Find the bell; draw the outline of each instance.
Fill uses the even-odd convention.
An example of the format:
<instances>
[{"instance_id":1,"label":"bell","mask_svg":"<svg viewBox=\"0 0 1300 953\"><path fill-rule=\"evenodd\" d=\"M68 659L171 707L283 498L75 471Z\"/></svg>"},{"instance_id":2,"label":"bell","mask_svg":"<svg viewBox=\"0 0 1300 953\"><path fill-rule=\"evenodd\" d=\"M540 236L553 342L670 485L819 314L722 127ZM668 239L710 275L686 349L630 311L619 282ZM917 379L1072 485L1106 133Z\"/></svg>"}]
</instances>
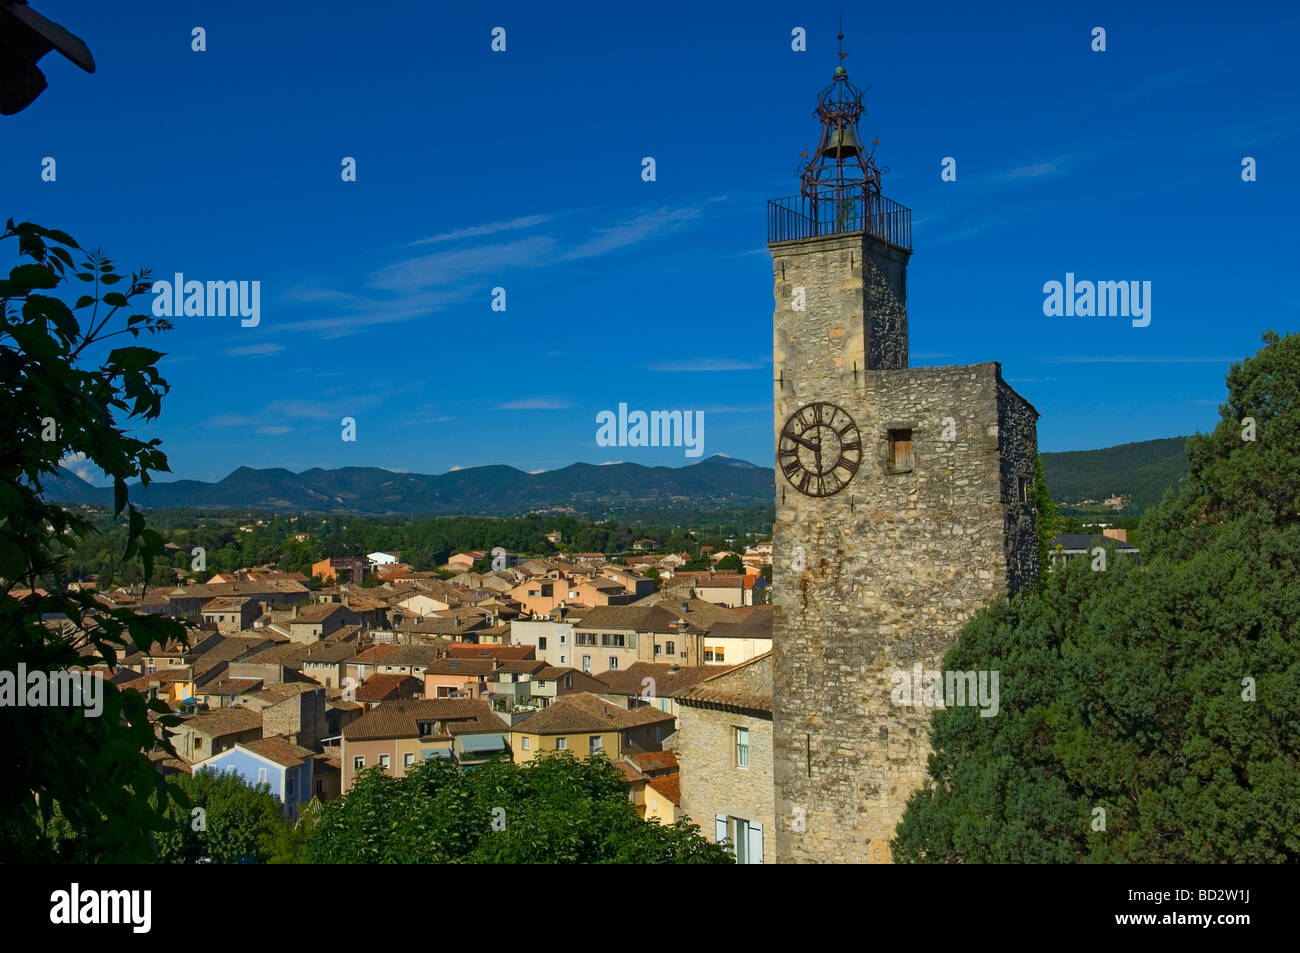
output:
<instances>
[{"instance_id":1,"label":"bell","mask_svg":"<svg viewBox=\"0 0 1300 953\"><path fill-rule=\"evenodd\" d=\"M823 151L823 155L833 158L842 159L854 157L860 153L852 128L846 127L834 127L829 134L826 145Z\"/></svg>"}]
</instances>

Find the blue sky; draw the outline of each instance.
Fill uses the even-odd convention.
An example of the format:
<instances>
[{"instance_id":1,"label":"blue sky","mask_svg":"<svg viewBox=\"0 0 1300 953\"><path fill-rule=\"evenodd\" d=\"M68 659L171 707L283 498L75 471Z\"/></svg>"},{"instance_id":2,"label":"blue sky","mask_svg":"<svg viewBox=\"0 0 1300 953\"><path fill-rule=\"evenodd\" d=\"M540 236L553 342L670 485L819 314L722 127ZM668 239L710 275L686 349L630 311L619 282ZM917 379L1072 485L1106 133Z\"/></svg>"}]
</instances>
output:
<instances>
[{"instance_id":1,"label":"blue sky","mask_svg":"<svg viewBox=\"0 0 1300 953\"><path fill-rule=\"evenodd\" d=\"M151 266L156 278L261 281L261 324L244 329L237 318L184 317L157 343L172 390L155 427L177 477L216 480L236 467L378 466L426 473L499 462L529 470L619 460L680 467L683 449L596 447L596 413L609 408L703 410L705 451L772 464L771 265L765 242L765 200L796 193L798 155L818 142L813 103L835 67L837 4L357 4L71 3L37 0L32 5L88 42L99 68L89 76L52 53L41 62L51 87L22 114L0 118L3 215L64 229L125 267ZM867 92L863 138L878 137L887 195L914 210L908 305L914 366L1001 360L1005 377L1038 408L1041 450L1086 449L1207 429L1216 418L1229 363L1255 351L1265 328L1300 329L1296 275L1300 93L1293 55L1300 13L1238 4L1116 4L846 7L848 72ZM1123 318L1044 317L1044 281L1078 279L1152 281L1152 323L1139 329ZM942 157L957 158L957 182L940 182ZM1258 182L1241 181L1242 157L1257 158ZM357 182L341 182L342 157L356 157ZM42 157L57 159L57 181L40 181ZM808 52L791 51L791 29L806 28ZM340 440L342 416L357 419L356 442ZM207 29L207 52L191 51L192 27ZM507 311L491 311L491 288L506 288ZM1107 29L1107 51L1091 51L1093 27ZM656 158L657 181L641 180L642 157ZM489 49L495 26L506 28L506 52Z\"/></svg>"}]
</instances>

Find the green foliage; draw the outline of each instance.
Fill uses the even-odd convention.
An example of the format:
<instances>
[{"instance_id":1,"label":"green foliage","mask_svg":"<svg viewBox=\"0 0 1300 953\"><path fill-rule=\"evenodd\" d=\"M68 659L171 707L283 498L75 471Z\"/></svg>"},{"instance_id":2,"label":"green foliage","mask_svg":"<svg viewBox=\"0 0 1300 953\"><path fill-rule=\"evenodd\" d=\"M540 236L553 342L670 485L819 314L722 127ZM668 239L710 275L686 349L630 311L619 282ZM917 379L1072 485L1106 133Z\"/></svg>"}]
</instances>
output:
<instances>
[{"instance_id":1,"label":"green foliage","mask_svg":"<svg viewBox=\"0 0 1300 953\"><path fill-rule=\"evenodd\" d=\"M1041 456L1035 459L1034 479L1029 498L1035 508L1039 558L1040 585L1044 584L1050 568L1050 554L1053 548L1053 538L1063 531L1062 527L1063 523L1057 507L1052 500L1046 484Z\"/></svg>"},{"instance_id":2,"label":"green foliage","mask_svg":"<svg viewBox=\"0 0 1300 953\"><path fill-rule=\"evenodd\" d=\"M298 862L305 834L297 834L294 825L283 815L280 803L271 793L268 784L249 785L242 777L224 772L200 771L193 775L177 774L166 781L174 793L165 811L169 823L156 836L159 861L173 863L193 863L202 858L217 863L258 862Z\"/></svg>"},{"instance_id":3,"label":"green foliage","mask_svg":"<svg viewBox=\"0 0 1300 953\"><path fill-rule=\"evenodd\" d=\"M714 567L718 572L743 572L744 567L741 559L737 554L731 553L718 560Z\"/></svg>"},{"instance_id":4,"label":"green foliage","mask_svg":"<svg viewBox=\"0 0 1300 953\"><path fill-rule=\"evenodd\" d=\"M149 483L151 472L168 470L157 440L143 442L127 435L118 418L147 422L157 418L167 386L154 366L161 353L138 346L103 348L103 342L116 336L160 333L171 325L148 314L117 314L151 287L147 270L131 275L123 291L108 293L103 288L123 280L103 254L85 251L64 233L10 220L0 239L17 238L19 254L33 262L16 266L0 284L0 368L8 423L0 435L0 668L57 671L97 661L112 665L129 642L142 647L186 637L185 627L171 620L101 609L90 594L66 591L67 552L87 543L95 528L90 521L43 498L43 484L59 480L59 460L79 455L113 480L114 516L122 518L119 563L140 563L142 578L149 576L162 549L162 539L128 503L128 479ZM149 834L164 821L149 800L163 785L147 756L158 744L148 713L165 713L165 705L103 683L103 715L86 718L83 709L0 707L0 735L6 744L6 769L0 773L0 860L138 861L153 857ZM72 306L50 293L73 281L86 285ZM43 581L49 594L10 598L15 588L35 589ZM71 624L46 627L41 618L64 616Z\"/></svg>"},{"instance_id":5,"label":"green foliage","mask_svg":"<svg viewBox=\"0 0 1300 953\"><path fill-rule=\"evenodd\" d=\"M1077 560L1051 575L1042 590L997 603L971 620L944 662L944 669L1001 671L999 714L986 719L973 707L938 710L932 720L931 784L911 797L894 844L899 861L965 862L1275 863L1300 861L1300 647L1295 627L1300 611L1300 525L1295 504L1300 482L1300 337L1269 334L1259 355L1233 367L1219 427L1189 440L1190 476L1180 492L1171 494L1143 520L1144 565L1111 558L1106 572L1092 572L1089 560ZM1241 440L1241 416L1255 416L1257 440Z\"/></svg>"},{"instance_id":6,"label":"green foliage","mask_svg":"<svg viewBox=\"0 0 1300 953\"><path fill-rule=\"evenodd\" d=\"M437 759L422 762L398 780L375 768L359 773L347 795L324 805L308 835L304 857L310 863L729 863L732 859L727 850L704 839L695 826L681 822L668 826L641 820L627 797L627 787L620 773L601 755L582 762L565 753L543 755L523 766L499 759L468 770Z\"/></svg>"}]
</instances>

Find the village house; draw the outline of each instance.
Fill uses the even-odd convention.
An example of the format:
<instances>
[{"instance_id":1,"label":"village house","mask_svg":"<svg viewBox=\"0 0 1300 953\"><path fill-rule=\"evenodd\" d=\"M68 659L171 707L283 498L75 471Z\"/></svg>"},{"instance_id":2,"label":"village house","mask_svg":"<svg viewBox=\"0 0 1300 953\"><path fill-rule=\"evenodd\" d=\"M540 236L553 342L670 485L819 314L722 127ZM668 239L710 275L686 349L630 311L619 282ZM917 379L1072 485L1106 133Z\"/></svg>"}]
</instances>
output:
<instances>
[{"instance_id":1,"label":"village house","mask_svg":"<svg viewBox=\"0 0 1300 953\"><path fill-rule=\"evenodd\" d=\"M678 695L680 725L674 748L680 767L680 808L714 843L730 842L737 863L774 863L775 815L772 714L772 656L770 652L701 681Z\"/></svg>"},{"instance_id":2,"label":"village house","mask_svg":"<svg viewBox=\"0 0 1300 953\"><path fill-rule=\"evenodd\" d=\"M300 672L303 661L309 654L311 645L290 642L276 645L263 651L231 663L226 668L225 675L230 678L259 679L268 685L304 679Z\"/></svg>"},{"instance_id":3,"label":"village house","mask_svg":"<svg viewBox=\"0 0 1300 953\"><path fill-rule=\"evenodd\" d=\"M698 664L697 637L704 635L684 613L674 612L662 604L639 604L628 606L609 606L590 609L573 627L573 664L584 671L596 674L627 667L636 661L675 660L688 665Z\"/></svg>"},{"instance_id":4,"label":"village house","mask_svg":"<svg viewBox=\"0 0 1300 953\"><path fill-rule=\"evenodd\" d=\"M326 690L311 680L267 686L236 698L236 704L260 714L264 736L284 736L297 744L314 751L320 750L322 739L327 736L326 705Z\"/></svg>"},{"instance_id":5,"label":"village house","mask_svg":"<svg viewBox=\"0 0 1300 953\"><path fill-rule=\"evenodd\" d=\"M207 759L242 742L254 741L262 737L263 726L261 713L246 708L236 707L197 714L184 718L179 725L169 730L173 732L172 743L179 757L190 764Z\"/></svg>"},{"instance_id":6,"label":"village house","mask_svg":"<svg viewBox=\"0 0 1300 953\"><path fill-rule=\"evenodd\" d=\"M492 659L472 659L447 657L437 660L424 669L424 694L426 699L447 698L477 698L487 692L487 679L496 669L498 663Z\"/></svg>"},{"instance_id":7,"label":"village house","mask_svg":"<svg viewBox=\"0 0 1300 953\"><path fill-rule=\"evenodd\" d=\"M346 673L346 663L357 655L358 644L354 642L322 642L310 646L307 654L302 657L299 670L302 675L313 680L328 689L342 687Z\"/></svg>"},{"instance_id":8,"label":"village house","mask_svg":"<svg viewBox=\"0 0 1300 953\"><path fill-rule=\"evenodd\" d=\"M686 666L665 662L658 663L638 661L623 669L600 673L598 677L603 686L596 694L629 710L652 706L676 718L678 714L677 696L703 680L718 674L719 669L713 665Z\"/></svg>"},{"instance_id":9,"label":"village house","mask_svg":"<svg viewBox=\"0 0 1300 953\"><path fill-rule=\"evenodd\" d=\"M621 758L626 750L660 750L664 738L673 734L673 717L652 707L629 711L590 693L580 692L562 697L510 728L510 745L515 763L526 763L542 752L565 751L582 760L601 753L613 761Z\"/></svg>"},{"instance_id":10,"label":"village house","mask_svg":"<svg viewBox=\"0 0 1300 953\"><path fill-rule=\"evenodd\" d=\"M667 825L675 823L681 815L679 807L681 801L677 758L671 750L645 752L628 751L614 764L623 774L629 785L629 798L642 819Z\"/></svg>"},{"instance_id":11,"label":"village house","mask_svg":"<svg viewBox=\"0 0 1300 953\"><path fill-rule=\"evenodd\" d=\"M310 598L310 591L298 581L284 578L225 583L185 585L166 590L152 589L139 604L139 611L151 614L197 619L204 606L216 598L248 598L268 608L287 608Z\"/></svg>"},{"instance_id":12,"label":"village house","mask_svg":"<svg viewBox=\"0 0 1300 953\"><path fill-rule=\"evenodd\" d=\"M717 622L710 626L704 641L702 660L705 665L733 665L749 660L772 650L774 616L769 607L756 607L744 618L738 621Z\"/></svg>"},{"instance_id":13,"label":"village house","mask_svg":"<svg viewBox=\"0 0 1300 953\"><path fill-rule=\"evenodd\" d=\"M315 754L283 737L269 737L258 740L238 743L216 755L193 765L194 773L207 770L218 774L227 773L239 776L248 784L265 784L269 786L271 795L279 800L285 813L291 818L297 818L302 807L308 803L313 795L313 767L315 763Z\"/></svg>"},{"instance_id":14,"label":"village house","mask_svg":"<svg viewBox=\"0 0 1300 953\"><path fill-rule=\"evenodd\" d=\"M485 558L487 554L480 551L469 551L452 555L446 564L446 569L452 572L469 572L472 568L474 563Z\"/></svg>"},{"instance_id":15,"label":"village house","mask_svg":"<svg viewBox=\"0 0 1300 953\"><path fill-rule=\"evenodd\" d=\"M1076 558L1096 559L1096 548L1108 549L1113 547L1116 553L1137 563L1140 552L1138 548L1127 542L1125 531L1122 538L1111 531L1104 531L1102 535L1079 534L1061 534L1054 537L1050 557L1051 565L1055 566Z\"/></svg>"},{"instance_id":16,"label":"village house","mask_svg":"<svg viewBox=\"0 0 1300 953\"><path fill-rule=\"evenodd\" d=\"M527 645L534 649L536 657L544 660L553 665L564 666L571 664L573 623L564 621L551 621L514 620L510 626L510 641L518 645Z\"/></svg>"},{"instance_id":17,"label":"village house","mask_svg":"<svg viewBox=\"0 0 1300 953\"><path fill-rule=\"evenodd\" d=\"M360 624L361 618L345 605L324 603L306 606L296 610L293 616L287 622L290 638L293 642L310 643L321 641L347 626L356 626Z\"/></svg>"},{"instance_id":18,"label":"village house","mask_svg":"<svg viewBox=\"0 0 1300 953\"><path fill-rule=\"evenodd\" d=\"M203 623L215 626L218 632L225 634L235 634L251 628L254 621L262 615L262 606L250 597L219 597L211 600L202 607L201 614Z\"/></svg>"},{"instance_id":19,"label":"village house","mask_svg":"<svg viewBox=\"0 0 1300 953\"><path fill-rule=\"evenodd\" d=\"M370 563L368 557L352 556L342 556L338 557L329 557L313 564L311 568L311 575L320 578L326 585L342 580L356 585L361 585L365 575L370 570Z\"/></svg>"},{"instance_id":20,"label":"village house","mask_svg":"<svg viewBox=\"0 0 1300 953\"><path fill-rule=\"evenodd\" d=\"M375 671L379 674L402 675L411 675L422 679L428 669L437 663L443 656L444 648L434 645L398 645L390 647L394 650L385 653L375 663Z\"/></svg>"},{"instance_id":21,"label":"village house","mask_svg":"<svg viewBox=\"0 0 1300 953\"><path fill-rule=\"evenodd\" d=\"M507 726L492 713L486 701L460 699L424 700L386 702L343 728L341 754L343 791L349 791L357 773L368 768L377 767L394 777L401 777L418 762L437 757L461 764L476 764L496 754L507 753Z\"/></svg>"},{"instance_id":22,"label":"village house","mask_svg":"<svg viewBox=\"0 0 1300 953\"><path fill-rule=\"evenodd\" d=\"M754 594L756 589L761 589L765 584L761 577L747 574L710 574L706 577L694 579L692 585L697 596L707 602L733 607L754 605Z\"/></svg>"},{"instance_id":23,"label":"village house","mask_svg":"<svg viewBox=\"0 0 1300 953\"><path fill-rule=\"evenodd\" d=\"M580 692L599 693L607 688L603 682L593 676L571 667L547 665L531 675L531 695L533 703L541 707L545 707L561 697Z\"/></svg>"},{"instance_id":24,"label":"village house","mask_svg":"<svg viewBox=\"0 0 1300 953\"><path fill-rule=\"evenodd\" d=\"M237 678L220 676L196 690L196 697L200 705L209 709L230 708L237 698L255 693L263 687L263 680L259 678Z\"/></svg>"},{"instance_id":25,"label":"village house","mask_svg":"<svg viewBox=\"0 0 1300 953\"><path fill-rule=\"evenodd\" d=\"M412 675L390 674L375 674L355 689L355 700L361 704L365 712L369 712L382 703L423 697L424 683L421 679Z\"/></svg>"},{"instance_id":26,"label":"village house","mask_svg":"<svg viewBox=\"0 0 1300 953\"><path fill-rule=\"evenodd\" d=\"M161 669L177 667L192 664L206 652L221 643L222 636L214 632L205 635L201 638L192 635L192 644L188 646L174 640L160 646L151 646L146 650L130 645L118 661L120 665L143 674L151 674Z\"/></svg>"}]
</instances>

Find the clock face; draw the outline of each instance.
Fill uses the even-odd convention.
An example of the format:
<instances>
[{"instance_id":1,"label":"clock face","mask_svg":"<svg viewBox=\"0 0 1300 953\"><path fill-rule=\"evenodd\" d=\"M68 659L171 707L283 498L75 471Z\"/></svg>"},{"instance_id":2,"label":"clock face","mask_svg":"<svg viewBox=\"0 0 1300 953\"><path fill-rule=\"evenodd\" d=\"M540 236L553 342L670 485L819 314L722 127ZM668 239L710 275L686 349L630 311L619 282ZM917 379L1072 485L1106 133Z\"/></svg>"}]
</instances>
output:
<instances>
[{"instance_id":1,"label":"clock face","mask_svg":"<svg viewBox=\"0 0 1300 953\"><path fill-rule=\"evenodd\" d=\"M828 497L838 492L850 482L860 466L862 455L862 445L859 431L852 417L842 408L828 402L816 402L802 408L790 416L782 427L778 443L778 463L790 484L800 492L812 497Z\"/></svg>"}]
</instances>

